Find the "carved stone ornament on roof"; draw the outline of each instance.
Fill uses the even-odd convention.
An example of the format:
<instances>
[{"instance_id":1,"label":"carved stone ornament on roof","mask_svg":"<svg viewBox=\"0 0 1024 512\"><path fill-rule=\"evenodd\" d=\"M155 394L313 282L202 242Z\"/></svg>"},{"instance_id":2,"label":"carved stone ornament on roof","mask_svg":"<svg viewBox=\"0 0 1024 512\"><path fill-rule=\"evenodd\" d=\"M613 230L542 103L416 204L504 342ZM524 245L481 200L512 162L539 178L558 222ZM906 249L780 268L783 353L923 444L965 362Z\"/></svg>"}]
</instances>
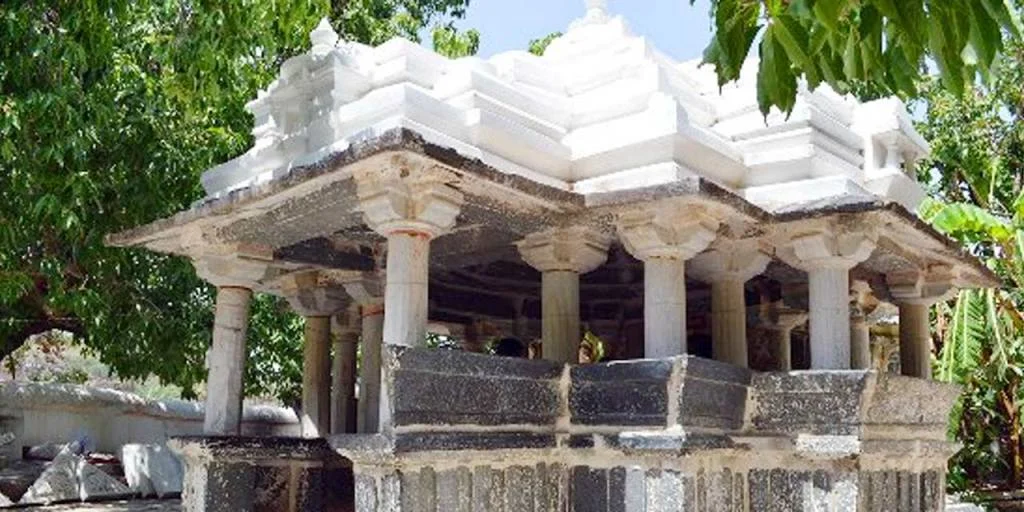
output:
<instances>
[{"instance_id":1,"label":"carved stone ornament on roof","mask_svg":"<svg viewBox=\"0 0 1024 512\"><path fill-rule=\"evenodd\" d=\"M707 248L716 237L719 225L719 221L706 214L699 207L689 206L664 205L620 214L617 225L618 234L626 250L637 259L644 260L655 258L679 259L686 260L692 258Z\"/></svg>"}]
</instances>

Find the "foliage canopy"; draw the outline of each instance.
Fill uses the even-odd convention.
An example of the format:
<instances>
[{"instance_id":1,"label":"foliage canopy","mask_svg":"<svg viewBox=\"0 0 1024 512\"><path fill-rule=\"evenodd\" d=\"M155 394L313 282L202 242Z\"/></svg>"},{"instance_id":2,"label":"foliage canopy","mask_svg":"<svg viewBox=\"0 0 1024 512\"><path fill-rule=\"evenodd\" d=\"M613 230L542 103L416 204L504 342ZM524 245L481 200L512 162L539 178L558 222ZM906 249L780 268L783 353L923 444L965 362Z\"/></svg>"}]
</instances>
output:
<instances>
[{"instance_id":1,"label":"foliage canopy","mask_svg":"<svg viewBox=\"0 0 1024 512\"><path fill-rule=\"evenodd\" d=\"M188 261L138 250L104 248L102 236L174 213L202 196L198 176L203 170L239 154L250 145L251 118L242 106L275 77L282 61L308 47L308 32L326 15L345 38L375 45L397 35L417 40L422 29L436 25L444 35L434 40L442 53L465 55L475 51L479 36L455 32L449 21L463 15L469 0L314 0L211 2L141 0L106 2L84 0L55 2L5 2L0 5L0 359L33 335L56 329L70 332L98 353L102 361L123 378L141 378L151 373L190 392L204 377L204 355L209 342L213 291L198 279ZM288 400L297 396L302 322L274 297L257 297L249 340L251 363L247 368L247 394L272 394Z\"/></svg>"},{"instance_id":2,"label":"foliage canopy","mask_svg":"<svg viewBox=\"0 0 1024 512\"><path fill-rule=\"evenodd\" d=\"M812 89L825 82L841 93L869 91L872 96L894 95L916 97L918 81L927 68L928 58L935 63L944 87L958 95L974 82L976 75L988 80L1000 54L1004 49L1004 34L1019 35L1022 28L1015 9L1005 0L974 0L962 2L933 0L711 0L714 36L704 55L705 61L715 65L720 85L739 78L744 63L756 43L760 60L757 79L758 103L765 115L774 106L787 113L793 108L800 78Z\"/></svg>"}]
</instances>

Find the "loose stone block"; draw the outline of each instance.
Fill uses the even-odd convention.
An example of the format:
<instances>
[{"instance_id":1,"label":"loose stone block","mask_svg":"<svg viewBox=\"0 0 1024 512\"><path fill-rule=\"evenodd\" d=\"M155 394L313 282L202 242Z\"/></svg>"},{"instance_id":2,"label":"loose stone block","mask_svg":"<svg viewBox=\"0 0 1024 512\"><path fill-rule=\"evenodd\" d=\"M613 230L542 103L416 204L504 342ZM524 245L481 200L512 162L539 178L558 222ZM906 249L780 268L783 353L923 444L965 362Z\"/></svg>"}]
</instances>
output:
<instances>
[{"instance_id":1,"label":"loose stone block","mask_svg":"<svg viewBox=\"0 0 1024 512\"><path fill-rule=\"evenodd\" d=\"M81 501L95 501L119 499L132 496L134 492L121 482L107 474L97 467L83 459L79 459L77 465L77 477L79 485L79 494Z\"/></svg>"},{"instance_id":2,"label":"loose stone block","mask_svg":"<svg viewBox=\"0 0 1024 512\"><path fill-rule=\"evenodd\" d=\"M182 493L183 468L180 459L163 445L126 444L121 448L121 460L129 487L143 497L155 495L162 498Z\"/></svg>"},{"instance_id":3,"label":"loose stone block","mask_svg":"<svg viewBox=\"0 0 1024 512\"><path fill-rule=\"evenodd\" d=\"M72 501L78 501L80 497L78 479L78 457L70 454L59 454L22 497L19 503L24 505L45 504Z\"/></svg>"}]
</instances>

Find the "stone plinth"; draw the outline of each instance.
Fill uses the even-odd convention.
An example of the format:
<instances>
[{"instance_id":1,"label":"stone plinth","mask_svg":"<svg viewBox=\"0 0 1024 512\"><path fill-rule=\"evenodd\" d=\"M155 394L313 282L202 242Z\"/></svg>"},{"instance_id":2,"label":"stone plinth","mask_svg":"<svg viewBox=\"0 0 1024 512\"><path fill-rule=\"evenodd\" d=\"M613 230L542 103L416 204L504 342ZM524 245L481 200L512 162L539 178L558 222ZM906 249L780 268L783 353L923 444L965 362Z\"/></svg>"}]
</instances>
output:
<instances>
[{"instance_id":1,"label":"stone plinth","mask_svg":"<svg viewBox=\"0 0 1024 512\"><path fill-rule=\"evenodd\" d=\"M228 438L185 438L173 442L186 461L184 504L190 510L271 510L325 510L325 491L348 492L357 512L481 511L485 512L752 511L916 512L940 510L944 499L945 467L954 447L945 438L947 416L959 390L955 387L922 379L851 370L760 373L729 364L689 356L579 366L468 353L384 345L383 351L388 427L382 434L339 434L328 439L335 456L323 440ZM352 472L327 476L327 468L351 461Z\"/></svg>"},{"instance_id":2,"label":"stone plinth","mask_svg":"<svg viewBox=\"0 0 1024 512\"><path fill-rule=\"evenodd\" d=\"M354 463L357 511L424 511L705 511L825 510L830 511L939 511L943 498L945 463L953 448L945 439L946 419L958 389L934 382L867 371L821 371L762 373L695 357L641 360L582 366L386 346L385 353L394 424L388 434L333 436L330 444Z\"/></svg>"},{"instance_id":3,"label":"stone plinth","mask_svg":"<svg viewBox=\"0 0 1024 512\"><path fill-rule=\"evenodd\" d=\"M168 445L183 458L185 465L184 487L182 494L182 509L188 511L295 511L350 510L352 498L352 474L348 464L331 450L325 440L275 437L262 438L233 436L173 438Z\"/></svg>"}]
</instances>

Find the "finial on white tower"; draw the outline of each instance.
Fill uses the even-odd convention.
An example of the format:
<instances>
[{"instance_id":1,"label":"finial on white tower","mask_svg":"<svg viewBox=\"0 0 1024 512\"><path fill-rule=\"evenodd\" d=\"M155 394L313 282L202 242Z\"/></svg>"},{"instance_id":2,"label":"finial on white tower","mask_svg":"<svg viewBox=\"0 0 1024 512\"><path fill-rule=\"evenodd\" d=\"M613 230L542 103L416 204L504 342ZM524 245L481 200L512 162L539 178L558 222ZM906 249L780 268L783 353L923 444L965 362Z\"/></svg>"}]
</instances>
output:
<instances>
[{"instance_id":1,"label":"finial on white tower","mask_svg":"<svg viewBox=\"0 0 1024 512\"><path fill-rule=\"evenodd\" d=\"M586 9L588 14L592 11L599 11L603 13L607 11L607 0L585 0Z\"/></svg>"},{"instance_id":2,"label":"finial on white tower","mask_svg":"<svg viewBox=\"0 0 1024 512\"><path fill-rule=\"evenodd\" d=\"M326 54L333 50L339 39L338 35L334 30L327 17L323 17L314 30L310 32L310 40L312 44L312 53L317 56Z\"/></svg>"}]
</instances>

